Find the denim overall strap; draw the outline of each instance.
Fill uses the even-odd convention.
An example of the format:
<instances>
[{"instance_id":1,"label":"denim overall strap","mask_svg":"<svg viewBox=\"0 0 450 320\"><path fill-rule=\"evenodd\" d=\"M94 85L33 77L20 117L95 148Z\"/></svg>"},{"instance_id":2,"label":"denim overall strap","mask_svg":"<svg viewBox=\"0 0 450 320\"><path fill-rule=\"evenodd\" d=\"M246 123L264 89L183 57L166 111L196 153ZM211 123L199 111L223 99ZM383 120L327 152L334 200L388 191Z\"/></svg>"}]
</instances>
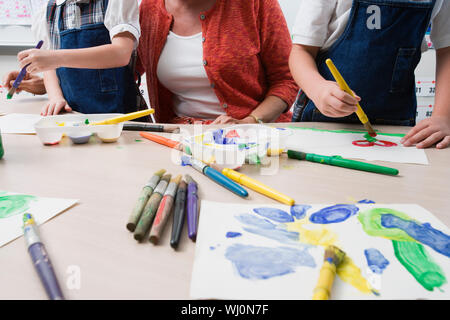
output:
<instances>
[{"instance_id":1,"label":"denim overall strap","mask_svg":"<svg viewBox=\"0 0 450 320\"><path fill-rule=\"evenodd\" d=\"M351 11L349 21L343 34L328 51L320 53L317 59L318 70L325 79L335 81L325 62L326 58L331 58L352 90L362 98L361 105L372 124L406 125L411 126L415 124L417 104L415 89L415 80L414 71L420 61L422 43L427 29L430 23L432 13L436 0L421 2L406 0L354 0ZM323 115L315 106L313 102L309 100L306 105L301 116L301 121L319 121L360 123L355 114L342 118L330 118Z\"/></svg>"},{"instance_id":2,"label":"denim overall strap","mask_svg":"<svg viewBox=\"0 0 450 320\"><path fill-rule=\"evenodd\" d=\"M67 102L74 110L83 113L126 113L136 111L136 90L133 76L129 66L106 69L88 69L62 68L56 69L62 91ZM103 22L108 2L107 0L94 0L87 3L77 3L80 12L74 28L70 28L65 4L60 5L60 10L55 10L59 15L53 15L53 24L58 25L60 49L70 49L89 48L104 45L111 43L109 32Z\"/></svg>"}]
</instances>

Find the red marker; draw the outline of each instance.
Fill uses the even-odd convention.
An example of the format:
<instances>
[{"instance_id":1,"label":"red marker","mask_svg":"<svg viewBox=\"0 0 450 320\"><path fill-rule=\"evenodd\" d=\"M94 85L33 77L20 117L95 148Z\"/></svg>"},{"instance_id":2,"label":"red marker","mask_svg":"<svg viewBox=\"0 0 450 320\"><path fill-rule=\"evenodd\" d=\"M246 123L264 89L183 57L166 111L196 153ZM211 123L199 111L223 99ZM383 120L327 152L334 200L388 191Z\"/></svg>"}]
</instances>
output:
<instances>
[{"instance_id":1,"label":"red marker","mask_svg":"<svg viewBox=\"0 0 450 320\"><path fill-rule=\"evenodd\" d=\"M169 139L159 135L153 134L146 132L139 132L142 137L160 144L182 151L184 151L184 147L183 147L182 143Z\"/></svg>"}]
</instances>

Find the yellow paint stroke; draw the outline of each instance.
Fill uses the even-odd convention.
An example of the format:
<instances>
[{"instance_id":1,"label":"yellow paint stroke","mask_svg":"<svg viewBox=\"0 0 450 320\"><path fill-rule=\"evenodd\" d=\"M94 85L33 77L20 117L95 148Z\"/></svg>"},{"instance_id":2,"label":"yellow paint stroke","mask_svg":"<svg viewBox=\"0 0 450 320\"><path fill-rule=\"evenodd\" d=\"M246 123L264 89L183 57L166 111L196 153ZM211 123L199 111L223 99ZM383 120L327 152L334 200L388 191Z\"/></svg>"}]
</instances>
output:
<instances>
[{"instance_id":1,"label":"yellow paint stroke","mask_svg":"<svg viewBox=\"0 0 450 320\"><path fill-rule=\"evenodd\" d=\"M336 233L322 225L317 225L309 223L309 219L304 219L300 220L297 220L291 223L286 223L287 231L299 232L299 238L300 242L313 245L326 247L331 245L335 245L338 241L338 236ZM353 262L351 258L346 255L345 260L337 267L337 274L341 280L349 284L361 292L367 294L372 292L376 293L375 289L372 289L368 281L363 276L359 267Z\"/></svg>"}]
</instances>

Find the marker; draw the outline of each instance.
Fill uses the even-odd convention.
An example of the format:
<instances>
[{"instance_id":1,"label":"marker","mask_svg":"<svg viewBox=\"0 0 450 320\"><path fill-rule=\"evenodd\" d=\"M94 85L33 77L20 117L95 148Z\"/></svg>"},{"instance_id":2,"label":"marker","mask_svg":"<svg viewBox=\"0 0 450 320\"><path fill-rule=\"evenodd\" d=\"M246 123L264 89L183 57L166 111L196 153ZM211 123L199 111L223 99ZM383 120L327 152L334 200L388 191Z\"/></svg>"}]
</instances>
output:
<instances>
[{"instance_id":1,"label":"marker","mask_svg":"<svg viewBox=\"0 0 450 320\"><path fill-rule=\"evenodd\" d=\"M176 149L180 151L190 153L187 149L186 151L185 148L181 142L175 141L164 137L159 135L153 134L146 132L139 132L142 137L165 146Z\"/></svg>"},{"instance_id":2,"label":"marker","mask_svg":"<svg viewBox=\"0 0 450 320\"><path fill-rule=\"evenodd\" d=\"M162 125L158 125L145 123L125 123L123 127L123 130L128 131L147 131L158 132L175 133L179 133L181 128L177 127L170 127Z\"/></svg>"},{"instance_id":3,"label":"marker","mask_svg":"<svg viewBox=\"0 0 450 320\"><path fill-rule=\"evenodd\" d=\"M158 184L161 178L166 171L166 170L162 169L157 171L143 188L141 192L137 202L133 210L128 222L126 226L129 231L134 232L137 224L140 218L144 208L154 190Z\"/></svg>"},{"instance_id":4,"label":"marker","mask_svg":"<svg viewBox=\"0 0 450 320\"><path fill-rule=\"evenodd\" d=\"M146 110L134 112L104 120L102 121L91 123L91 125L109 125L116 124L127 121L135 119L154 113L154 109L148 109Z\"/></svg>"},{"instance_id":5,"label":"marker","mask_svg":"<svg viewBox=\"0 0 450 320\"><path fill-rule=\"evenodd\" d=\"M11 99L25 77L27 73L26 68L31 64L28 64L24 67L23 67L18 76L14 82L12 87L7 94L7 99ZM35 48L39 50L42 46L44 42L41 39L41 42L40 40Z\"/></svg>"},{"instance_id":6,"label":"marker","mask_svg":"<svg viewBox=\"0 0 450 320\"><path fill-rule=\"evenodd\" d=\"M195 169L203 174L215 182L222 186L241 197L247 197L248 193L245 189L215 169L207 165L201 161L196 159L191 156L183 155L182 158L182 163L190 165Z\"/></svg>"},{"instance_id":7,"label":"marker","mask_svg":"<svg viewBox=\"0 0 450 320\"><path fill-rule=\"evenodd\" d=\"M141 241L151 226L152 223L158 208L161 200L171 178L171 174L165 174L161 179L147 203L145 207L134 232L134 237L137 241Z\"/></svg>"},{"instance_id":8,"label":"marker","mask_svg":"<svg viewBox=\"0 0 450 320\"><path fill-rule=\"evenodd\" d=\"M183 179L179 184L178 188L175 201L175 205L173 221L171 237L170 244L172 248L176 249L178 246L180 240L184 222L185 214L186 194L187 184Z\"/></svg>"},{"instance_id":9,"label":"marker","mask_svg":"<svg viewBox=\"0 0 450 320\"><path fill-rule=\"evenodd\" d=\"M340 156L326 156L309 153L306 153L290 150L289 149L287 153L289 158L293 159L302 160L341 167L358 170L377 173L389 175L398 175L399 171L396 169L367 163L353 160L345 159Z\"/></svg>"},{"instance_id":10,"label":"marker","mask_svg":"<svg viewBox=\"0 0 450 320\"><path fill-rule=\"evenodd\" d=\"M158 242L163 230L165 225L168 220L171 213L177 189L182 177L183 176L179 175L177 177L171 180L164 194L164 196L160 204L153 224L151 228L150 234L149 241L156 245Z\"/></svg>"},{"instance_id":11,"label":"marker","mask_svg":"<svg viewBox=\"0 0 450 320\"><path fill-rule=\"evenodd\" d=\"M185 175L188 186L187 189L187 214L188 232L188 236L191 240L195 242L197 234L198 216L198 188L197 183L193 180L191 176Z\"/></svg>"},{"instance_id":12,"label":"marker","mask_svg":"<svg viewBox=\"0 0 450 320\"><path fill-rule=\"evenodd\" d=\"M35 268L44 287L48 297L52 300L65 300L50 260L43 244L40 239L37 226L32 215L27 213L23 215L23 220L24 224L23 227L25 240L28 248L28 251L31 257Z\"/></svg>"},{"instance_id":13,"label":"marker","mask_svg":"<svg viewBox=\"0 0 450 320\"><path fill-rule=\"evenodd\" d=\"M340 88L347 93L355 97L355 95L346 82L334 64L331 59L326 59L326 63L329 69L336 81ZM368 131L369 135L373 137L377 136L376 132L374 130L371 125L367 116L364 112L359 103L357 103L357 109L356 113L359 119L362 123L367 131Z\"/></svg>"},{"instance_id":14,"label":"marker","mask_svg":"<svg viewBox=\"0 0 450 320\"><path fill-rule=\"evenodd\" d=\"M274 189L267 186L260 182L245 175L228 168L224 168L222 172L224 175L233 180L255 191L280 202L286 204L290 206L294 205L295 201L294 199L279 192Z\"/></svg>"}]
</instances>

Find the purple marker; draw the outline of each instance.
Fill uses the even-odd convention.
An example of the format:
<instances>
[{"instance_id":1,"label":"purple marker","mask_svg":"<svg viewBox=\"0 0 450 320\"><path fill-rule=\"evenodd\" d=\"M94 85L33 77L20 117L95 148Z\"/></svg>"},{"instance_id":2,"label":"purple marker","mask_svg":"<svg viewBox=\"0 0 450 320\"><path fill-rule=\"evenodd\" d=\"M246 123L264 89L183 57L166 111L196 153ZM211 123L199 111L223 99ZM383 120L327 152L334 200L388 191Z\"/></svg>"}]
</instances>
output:
<instances>
[{"instance_id":1,"label":"purple marker","mask_svg":"<svg viewBox=\"0 0 450 320\"><path fill-rule=\"evenodd\" d=\"M22 69L18 76L13 84L12 88L9 91L7 95L7 99L11 99L25 77L27 72L26 69L29 65L29 64L22 68ZM42 46L44 42L41 40L37 43L36 49L40 49Z\"/></svg>"},{"instance_id":2,"label":"purple marker","mask_svg":"<svg viewBox=\"0 0 450 320\"><path fill-rule=\"evenodd\" d=\"M24 236L27 244L28 250L34 265L48 296L52 300L64 300L64 298L46 250L39 237L37 226L31 214L24 214L23 219L24 224L23 228L24 232Z\"/></svg>"},{"instance_id":3,"label":"purple marker","mask_svg":"<svg viewBox=\"0 0 450 320\"><path fill-rule=\"evenodd\" d=\"M189 175L185 175L188 184L187 191L187 216L188 232L188 236L191 240L195 242L197 234L198 216L198 190L197 183Z\"/></svg>"}]
</instances>

